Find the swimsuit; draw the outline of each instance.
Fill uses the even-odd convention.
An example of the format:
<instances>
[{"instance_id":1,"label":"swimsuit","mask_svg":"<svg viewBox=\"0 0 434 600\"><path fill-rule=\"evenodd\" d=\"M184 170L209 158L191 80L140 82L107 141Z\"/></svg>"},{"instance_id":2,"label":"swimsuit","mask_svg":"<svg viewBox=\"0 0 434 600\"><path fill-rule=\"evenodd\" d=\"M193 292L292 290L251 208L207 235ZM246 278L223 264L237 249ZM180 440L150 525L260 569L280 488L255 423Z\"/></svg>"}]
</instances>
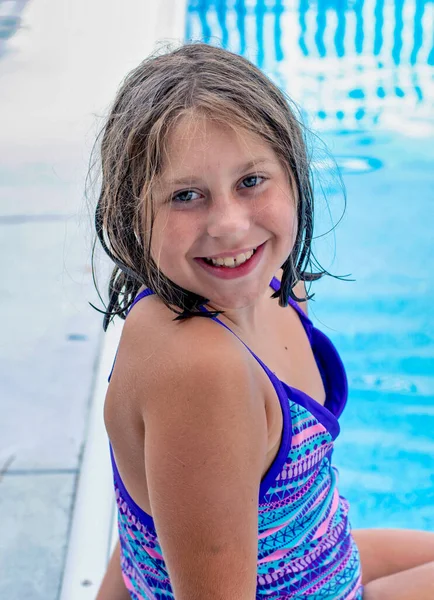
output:
<instances>
[{"instance_id":1,"label":"swimsuit","mask_svg":"<svg viewBox=\"0 0 434 600\"><path fill-rule=\"evenodd\" d=\"M324 384L326 399L324 407L308 395L282 381L244 344L265 371L276 391L283 413L283 430L280 448L276 457L260 484L258 507L258 550L256 599L327 600L362 600L361 566L359 553L352 535L348 518L349 502L337 492L338 471L331 463L334 444L340 430L338 419L347 403L348 391L345 370L337 351L328 337L318 330L296 302L289 298L289 303L298 314L309 341ZM174 595L152 517L135 503L123 484L110 446L117 506L122 572L125 584L133 600L174 600ZM142 298L154 293L148 289L138 294L132 306ZM276 292L280 287L279 281L274 277L270 285ZM213 316L214 320L231 331L222 321Z\"/></svg>"}]
</instances>

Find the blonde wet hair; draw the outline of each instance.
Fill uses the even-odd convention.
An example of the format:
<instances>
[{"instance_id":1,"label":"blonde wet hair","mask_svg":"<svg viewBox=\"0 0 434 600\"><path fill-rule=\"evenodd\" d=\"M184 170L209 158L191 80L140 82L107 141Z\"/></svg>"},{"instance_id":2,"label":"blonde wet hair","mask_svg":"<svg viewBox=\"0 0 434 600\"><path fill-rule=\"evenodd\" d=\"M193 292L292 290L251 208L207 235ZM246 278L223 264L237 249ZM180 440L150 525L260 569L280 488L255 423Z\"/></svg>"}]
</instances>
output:
<instances>
[{"instance_id":1,"label":"blonde wet hair","mask_svg":"<svg viewBox=\"0 0 434 600\"><path fill-rule=\"evenodd\" d=\"M182 288L164 276L151 256L152 223L154 218L153 187L163 168L167 138L179 118L194 111L238 129L251 132L263 138L275 152L286 172L295 192L298 227L293 249L282 266L283 272L280 291L273 294L281 306L287 306L289 296L299 301L292 289L299 280L312 281L327 273L324 269L316 273L306 272L312 261L313 214L314 210L312 177L306 142L306 129L297 117L293 103L263 72L247 59L224 49L200 43L188 43L174 50L147 58L125 78L117 94L101 133L98 163L101 169L101 187L95 213L96 234L105 251L115 264L109 283L109 304L104 313L104 331L116 314L124 319L141 285L149 287L177 314L177 319L195 316L209 317L217 313L204 313L198 308L208 300Z\"/></svg>"}]
</instances>

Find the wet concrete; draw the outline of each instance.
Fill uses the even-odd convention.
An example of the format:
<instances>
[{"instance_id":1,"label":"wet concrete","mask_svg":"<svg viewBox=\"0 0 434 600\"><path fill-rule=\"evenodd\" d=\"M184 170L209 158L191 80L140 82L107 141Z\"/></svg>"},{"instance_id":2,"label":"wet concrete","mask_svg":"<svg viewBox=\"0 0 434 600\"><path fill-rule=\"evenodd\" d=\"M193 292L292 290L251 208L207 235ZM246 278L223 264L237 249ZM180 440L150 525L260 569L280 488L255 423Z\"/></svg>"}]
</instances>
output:
<instances>
[{"instance_id":1,"label":"wet concrete","mask_svg":"<svg viewBox=\"0 0 434 600\"><path fill-rule=\"evenodd\" d=\"M0 564L0 597L10 600L21 600L25 598L57 598L64 557L65 542L67 538L70 512L76 476L76 471L63 473L51 469L42 473L35 472L10 473L6 475L1 483L0 507L1 521Z\"/></svg>"},{"instance_id":2,"label":"wet concrete","mask_svg":"<svg viewBox=\"0 0 434 600\"><path fill-rule=\"evenodd\" d=\"M147 2L130 2L129 12L119 5L108 8L105 2L56 0L0 1L0 307L2 318L0 357L0 597L9 599L56 600L59 596L91 399L95 382L95 372L102 341L102 320L88 302L101 306L92 282L90 255L92 238L90 213L84 195L85 179L91 147L105 111L124 75L151 51L146 24ZM101 259L96 260L102 282L107 274L107 264Z\"/></svg>"}]
</instances>

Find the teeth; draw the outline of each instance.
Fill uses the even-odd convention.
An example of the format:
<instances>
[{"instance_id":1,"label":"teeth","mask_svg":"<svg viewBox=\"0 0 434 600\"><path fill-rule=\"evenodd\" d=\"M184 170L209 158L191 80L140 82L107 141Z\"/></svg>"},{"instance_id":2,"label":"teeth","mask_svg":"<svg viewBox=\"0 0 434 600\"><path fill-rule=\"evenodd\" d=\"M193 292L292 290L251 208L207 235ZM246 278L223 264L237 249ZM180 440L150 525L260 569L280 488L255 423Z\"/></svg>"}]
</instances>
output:
<instances>
[{"instance_id":1,"label":"teeth","mask_svg":"<svg viewBox=\"0 0 434 600\"><path fill-rule=\"evenodd\" d=\"M208 258L207 260L213 264L217 266L224 266L230 268L234 268L240 265L250 259L256 249L251 250L246 253L242 253L234 257L220 258L216 259Z\"/></svg>"},{"instance_id":2,"label":"teeth","mask_svg":"<svg viewBox=\"0 0 434 600\"><path fill-rule=\"evenodd\" d=\"M226 257L225 259L224 257L224 266L228 267L232 267L235 265L235 261L234 258L230 257Z\"/></svg>"}]
</instances>

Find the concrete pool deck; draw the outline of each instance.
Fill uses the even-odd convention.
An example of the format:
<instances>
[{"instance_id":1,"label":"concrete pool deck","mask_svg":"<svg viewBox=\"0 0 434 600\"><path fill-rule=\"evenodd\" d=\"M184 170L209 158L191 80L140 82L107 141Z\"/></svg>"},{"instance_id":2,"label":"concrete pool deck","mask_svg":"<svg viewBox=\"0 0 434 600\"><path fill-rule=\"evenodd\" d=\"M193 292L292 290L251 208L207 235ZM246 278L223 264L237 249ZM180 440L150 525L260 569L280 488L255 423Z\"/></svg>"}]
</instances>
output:
<instances>
[{"instance_id":1,"label":"concrete pool deck","mask_svg":"<svg viewBox=\"0 0 434 600\"><path fill-rule=\"evenodd\" d=\"M90 268L91 220L82 196L90 151L99 123L125 74L155 49L158 40L182 41L184 33L185 4L183 0L131 1L127 8L119 3L56 0L0 1L1 50L0 57L0 245L3 274L1 288L2 327L0 393L0 598L42 600L94 598L107 559L114 515L112 509L113 492L102 419L102 401L119 330L113 329L103 337L101 316L88 306L88 301L100 306L92 281ZM102 256L97 262L104 269Z\"/></svg>"}]
</instances>

